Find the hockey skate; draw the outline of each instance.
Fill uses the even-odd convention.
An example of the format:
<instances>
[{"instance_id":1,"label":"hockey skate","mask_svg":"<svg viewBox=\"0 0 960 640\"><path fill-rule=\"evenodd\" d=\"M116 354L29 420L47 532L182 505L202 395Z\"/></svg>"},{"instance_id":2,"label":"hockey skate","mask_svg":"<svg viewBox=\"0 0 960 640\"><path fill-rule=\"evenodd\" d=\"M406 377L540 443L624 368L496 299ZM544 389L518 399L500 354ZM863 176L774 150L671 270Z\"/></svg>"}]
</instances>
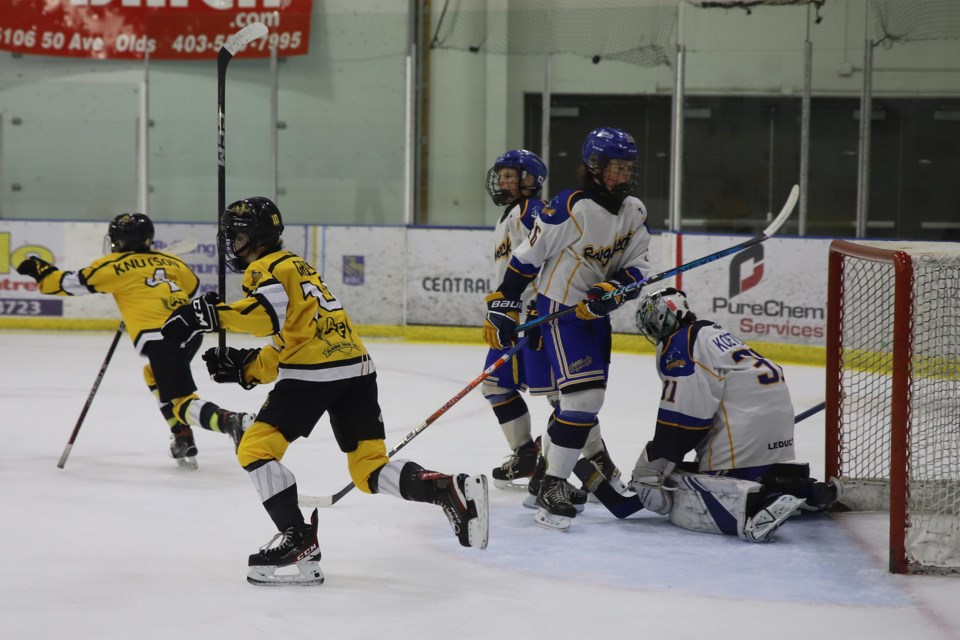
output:
<instances>
[{"instance_id":1,"label":"hockey skate","mask_svg":"<svg viewBox=\"0 0 960 640\"><path fill-rule=\"evenodd\" d=\"M844 492L844 487L840 480L832 476L827 483L815 482L812 489L812 496L807 498L800 506L800 510L807 512L820 513L829 510L833 505L839 501Z\"/></svg>"},{"instance_id":2,"label":"hockey skate","mask_svg":"<svg viewBox=\"0 0 960 640\"><path fill-rule=\"evenodd\" d=\"M629 490L621 479L621 473L612 460L604 444L603 450L587 459L593 464L615 491L622 494L628 492ZM594 495L590 493L589 500L596 503L599 499ZM585 486L580 489L587 491Z\"/></svg>"},{"instance_id":3,"label":"hockey skate","mask_svg":"<svg viewBox=\"0 0 960 640\"><path fill-rule=\"evenodd\" d=\"M499 489L508 490L524 490L528 487L515 481L524 478L530 478L534 473L540 449L540 440L538 436L534 446L522 447L514 451L500 467L493 469L491 474L494 486Z\"/></svg>"},{"instance_id":4,"label":"hockey skate","mask_svg":"<svg viewBox=\"0 0 960 640\"><path fill-rule=\"evenodd\" d=\"M170 454L181 468L198 469L196 458L198 452L191 429L188 425L179 425L172 430L170 449Z\"/></svg>"},{"instance_id":5,"label":"hockey skate","mask_svg":"<svg viewBox=\"0 0 960 640\"><path fill-rule=\"evenodd\" d=\"M488 541L489 515L488 510L488 490L487 479L485 475L472 476L461 474L453 476L431 471L420 471L419 479L433 484L434 497L430 501L442 507L461 545L467 547L486 548Z\"/></svg>"},{"instance_id":6,"label":"hockey skate","mask_svg":"<svg viewBox=\"0 0 960 640\"><path fill-rule=\"evenodd\" d=\"M536 468L531 478L527 487L528 493L523 502L523 506L530 509L538 509L536 502L540 487L546 472L546 462L544 456L538 455ZM587 492L578 489L567 481L569 491L570 499L575 508L577 513L581 513L584 509L589 496Z\"/></svg>"},{"instance_id":7,"label":"hockey skate","mask_svg":"<svg viewBox=\"0 0 960 640\"><path fill-rule=\"evenodd\" d=\"M259 552L249 556L247 581L252 584L262 586L294 585L299 586L318 585L324 583L324 576L319 566L321 555L317 540L318 512L315 508L311 516L310 524L290 527L274 536ZM276 572L287 567L294 567L298 572Z\"/></svg>"},{"instance_id":8,"label":"hockey skate","mask_svg":"<svg viewBox=\"0 0 960 640\"><path fill-rule=\"evenodd\" d=\"M571 519L577 515L577 511L571 500L571 492L572 486L564 479L548 475L544 475L536 500L537 512L535 516L536 523L544 527L566 532L569 530Z\"/></svg>"},{"instance_id":9,"label":"hockey skate","mask_svg":"<svg viewBox=\"0 0 960 640\"><path fill-rule=\"evenodd\" d=\"M220 430L231 437L235 444L235 451L237 450L244 433L255 421L255 415L244 413L236 413L221 409L217 412Z\"/></svg>"},{"instance_id":10,"label":"hockey skate","mask_svg":"<svg viewBox=\"0 0 960 640\"><path fill-rule=\"evenodd\" d=\"M781 495L775 500L746 521L741 538L751 542L765 542L771 540L772 534L794 513L799 509L804 500L790 495Z\"/></svg>"}]
</instances>

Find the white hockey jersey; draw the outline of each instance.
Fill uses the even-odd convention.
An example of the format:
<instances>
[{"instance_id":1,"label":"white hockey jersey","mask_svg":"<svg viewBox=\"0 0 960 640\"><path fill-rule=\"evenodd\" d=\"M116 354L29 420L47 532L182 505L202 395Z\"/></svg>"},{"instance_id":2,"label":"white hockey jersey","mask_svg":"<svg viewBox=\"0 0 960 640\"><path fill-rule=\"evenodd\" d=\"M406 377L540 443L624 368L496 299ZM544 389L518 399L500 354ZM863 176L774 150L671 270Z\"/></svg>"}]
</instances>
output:
<instances>
[{"instance_id":1,"label":"white hockey jersey","mask_svg":"<svg viewBox=\"0 0 960 640\"><path fill-rule=\"evenodd\" d=\"M572 306L583 300L588 289L598 283L617 277L622 285L641 279L650 272L649 247L650 235L645 225L647 215L643 202L632 196L626 198L615 215L594 201L581 189L561 191L541 212L530 235L515 249L509 266L529 278L539 273L538 292L561 304Z\"/></svg>"},{"instance_id":2,"label":"white hockey jersey","mask_svg":"<svg viewBox=\"0 0 960 640\"><path fill-rule=\"evenodd\" d=\"M703 430L704 436L696 446L700 472L752 467L793 460L795 456L793 406L781 366L763 357L721 326L705 321L697 321L675 333L657 346L657 369L663 385L658 417L657 438L678 429L686 432Z\"/></svg>"},{"instance_id":3,"label":"white hockey jersey","mask_svg":"<svg viewBox=\"0 0 960 640\"><path fill-rule=\"evenodd\" d=\"M494 283L502 282L509 265L514 248L519 246L528 236L546 203L536 198L524 198L519 202L509 207L500 218L494 230ZM536 295L536 287L525 289L522 300L525 308L528 301Z\"/></svg>"}]
</instances>

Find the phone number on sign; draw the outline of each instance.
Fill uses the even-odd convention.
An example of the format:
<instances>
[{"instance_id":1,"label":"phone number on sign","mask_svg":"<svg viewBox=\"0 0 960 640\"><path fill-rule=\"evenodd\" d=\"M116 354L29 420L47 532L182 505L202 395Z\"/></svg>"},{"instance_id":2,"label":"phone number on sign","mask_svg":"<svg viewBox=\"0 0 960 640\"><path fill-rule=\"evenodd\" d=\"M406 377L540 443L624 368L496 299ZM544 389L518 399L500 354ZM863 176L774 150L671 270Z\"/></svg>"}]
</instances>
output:
<instances>
[{"instance_id":1,"label":"phone number on sign","mask_svg":"<svg viewBox=\"0 0 960 640\"><path fill-rule=\"evenodd\" d=\"M39 32L34 29L13 29L0 27L0 44L21 48L36 49L53 52L65 51L82 52L100 52L107 49L108 42L98 36L84 35L79 33L67 34L57 31L47 31ZM183 34L175 37L169 47L175 52L185 54L211 52L216 52L227 42L228 35ZM282 32L273 31L266 37L248 44L247 48L260 51L268 51L275 48L280 52L297 49L303 44L302 31ZM114 40L111 49L118 52L153 53L157 51L157 40L143 35L120 33Z\"/></svg>"},{"instance_id":2,"label":"phone number on sign","mask_svg":"<svg viewBox=\"0 0 960 640\"><path fill-rule=\"evenodd\" d=\"M62 301L56 300L12 299L0 298L0 316L57 316L62 315Z\"/></svg>"}]
</instances>

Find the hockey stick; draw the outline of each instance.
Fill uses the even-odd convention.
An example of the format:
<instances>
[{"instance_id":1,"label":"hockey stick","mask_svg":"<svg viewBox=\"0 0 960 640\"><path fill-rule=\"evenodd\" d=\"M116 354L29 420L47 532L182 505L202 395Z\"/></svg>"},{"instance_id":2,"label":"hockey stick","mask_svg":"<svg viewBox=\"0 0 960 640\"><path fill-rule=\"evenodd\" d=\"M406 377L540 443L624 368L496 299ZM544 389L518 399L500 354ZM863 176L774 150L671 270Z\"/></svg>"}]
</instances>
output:
<instances>
[{"instance_id":1,"label":"hockey stick","mask_svg":"<svg viewBox=\"0 0 960 640\"><path fill-rule=\"evenodd\" d=\"M742 251L749 247L763 242L776 234L790 216L796 205L799 195L799 187L794 185L786 201L778 215L764 231L744 242L708 255L641 280L627 284L604 294L601 299L605 300L615 297L623 296L625 300L632 299L631 293L636 292L642 287L655 283L683 272L699 267L722 258ZM575 312L575 305L526 323L516 326L515 332L520 332L550 321L567 314Z\"/></svg>"},{"instance_id":2,"label":"hockey stick","mask_svg":"<svg viewBox=\"0 0 960 640\"><path fill-rule=\"evenodd\" d=\"M107 368L112 358L125 327L123 322L121 322L115 334L109 349L82 410L57 465L58 468L63 469L67 460L82 424L89 409Z\"/></svg>"},{"instance_id":3,"label":"hockey stick","mask_svg":"<svg viewBox=\"0 0 960 640\"><path fill-rule=\"evenodd\" d=\"M72 449L74 443L108 366L112 358L125 327L125 323L121 322L114 337L87 399L57 465L58 468L63 469ZM160 252L173 254L188 253L196 249L198 243L196 239L189 238L172 243Z\"/></svg>"},{"instance_id":4,"label":"hockey stick","mask_svg":"<svg viewBox=\"0 0 960 640\"><path fill-rule=\"evenodd\" d=\"M507 362L524 347L528 340L527 336L523 337L512 347L436 411L423 422L407 434L402 441L391 449L387 454L391 458L407 444L481 383L495 371ZM316 497L304 495L299 495L299 507L306 508L329 507L336 503L354 488L354 484L350 483L341 490L331 496L322 496Z\"/></svg>"},{"instance_id":5,"label":"hockey stick","mask_svg":"<svg viewBox=\"0 0 960 640\"><path fill-rule=\"evenodd\" d=\"M225 83L228 64L239 51L252 42L267 35L268 29L263 23L253 23L246 26L228 38L218 53L217 69L218 133L218 209L217 213L218 291L221 300L225 300L226 288L226 240L222 228L222 218L226 203L225 183L226 179L225 168ZM218 332L219 347L223 349L226 345L226 331L222 329Z\"/></svg>"},{"instance_id":6,"label":"hockey stick","mask_svg":"<svg viewBox=\"0 0 960 640\"><path fill-rule=\"evenodd\" d=\"M579 459L573 471L577 476L604 507L620 520L642 509L643 505L638 495L624 495L620 493L606 480L595 466L588 459ZM824 409L825 404L823 402L795 416L795 424L799 423Z\"/></svg>"}]
</instances>

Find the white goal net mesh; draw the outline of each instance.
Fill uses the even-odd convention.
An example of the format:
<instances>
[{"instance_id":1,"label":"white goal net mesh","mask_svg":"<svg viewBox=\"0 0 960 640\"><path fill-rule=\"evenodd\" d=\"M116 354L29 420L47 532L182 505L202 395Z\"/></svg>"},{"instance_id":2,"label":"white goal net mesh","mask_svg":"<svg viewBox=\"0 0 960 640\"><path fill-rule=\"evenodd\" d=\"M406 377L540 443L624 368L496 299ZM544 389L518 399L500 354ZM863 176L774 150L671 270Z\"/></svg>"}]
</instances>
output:
<instances>
[{"instance_id":1,"label":"white goal net mesh","mask_svg":"<svg viewBox=\"0 0 960 640\"><path fill-rule=\"evenodd\" d=\"M849 256L844 260L840 363L841 374L840 439L841 472L849 490L842 502L853 509L876 510L889 508L891 474L904 474L907 484L906 517L906 555L913 571L927 568L960 569L960 244L918 244L892 247L888 244L876 245L908 253L913 267L912 301L908 301L910 355L906 394L907 427L906 442L894 440L891 428L896 395L893 356L894 330L894 265ZM891 468L892 447L906 447L906 469Z\"/></svg>"}]
</instances>

